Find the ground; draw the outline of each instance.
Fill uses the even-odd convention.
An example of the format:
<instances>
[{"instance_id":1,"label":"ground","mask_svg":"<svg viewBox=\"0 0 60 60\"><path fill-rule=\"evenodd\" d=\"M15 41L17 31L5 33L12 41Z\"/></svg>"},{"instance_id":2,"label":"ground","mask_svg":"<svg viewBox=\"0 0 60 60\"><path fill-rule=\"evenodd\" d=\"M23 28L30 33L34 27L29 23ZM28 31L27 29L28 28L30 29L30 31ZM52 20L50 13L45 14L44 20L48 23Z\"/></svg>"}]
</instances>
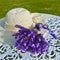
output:
<instances>
[{"instance_id":1,"label":"ground","mask_svg":"<svg viewBox=\"0 0 60 60\"><path fill-rule=\"evenodd\" d=\"M10 9L19 7L19 8L23 7L21 8L25 8L32 12L46 13L52 14L55 15L59 15L60 17L60 0L0 0L0 18L4 17L6 14Z\"/></svg>"}]
</instances>

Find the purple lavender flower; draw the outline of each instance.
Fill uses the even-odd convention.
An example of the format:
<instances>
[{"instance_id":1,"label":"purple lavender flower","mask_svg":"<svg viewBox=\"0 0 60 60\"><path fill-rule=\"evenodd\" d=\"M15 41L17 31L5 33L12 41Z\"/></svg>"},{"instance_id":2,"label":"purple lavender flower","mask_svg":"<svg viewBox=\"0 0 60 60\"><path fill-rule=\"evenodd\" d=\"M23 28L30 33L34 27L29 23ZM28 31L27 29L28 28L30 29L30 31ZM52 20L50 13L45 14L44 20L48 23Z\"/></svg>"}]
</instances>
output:
<instances>
[{"instance_id":1,"label":"purple lavender flower","mask_svg":"<svg viewBox=\"0 0 60 60\"><path fill-rule=\"evenodd\" d=\"M49 30L49 34L51 35L56 39L57 39L57 35L56 34L55 35L53 31Z\"/></svg>"},{"instance_id":2,"label":"purple lavender flower","mask_svg":"<svg viewBox=\"0 0 60 60\"><path fill-rule=\"evenodd\" d=\"M36 53L40 53L41 54L48 51L49 42L48 44L47 40L46 42L42 34L37 34L37 32L33 29L28 29L23 27L19 25L14 26L20 29L19 30L18 33L13 34L14 37L15 35L15 39L17 39L15 46L20 50L29 51L27 52Z\"/></svg>"},{"instance_id":3,"label":"purple lavender flower","mask_svg":"<svg viewBox=\"0 0 60 60\"><path fill-rule=\"evenodd\" d=\"M34 28L35 28L40 31L41 27L42 27L42 23L37 23Z\"/></svg>"},{"instance_id":4,"label":"purple lavender flower","mask_svg":"<svg viewBox=\"0 0 60 60\"><path fill-rule=\"evenodd\" d=\"M48 44L47 40L46 42L42 34L37 34L36 38L35 39L36 43L35 41L36 47L36 52L40 53L41 54L48 51L49 42Z\"/></svg>"},{"instance_id":5,"label":"purple lavender flower","mask_svg":"<svg viewBox=\"0 0 60 60\"><path fill-rule=\"evenodd\" d=\"M44 24L40 24L42 23L38 24L40 23L36 24L35 28L38 30L40 30L40 28L42 28L48 30L50 35L54 37L53 38L57 39L56 33L55 35L53 31L50 31L52 30L48 28L48 25Z\"/></svg>"}]
</instances>

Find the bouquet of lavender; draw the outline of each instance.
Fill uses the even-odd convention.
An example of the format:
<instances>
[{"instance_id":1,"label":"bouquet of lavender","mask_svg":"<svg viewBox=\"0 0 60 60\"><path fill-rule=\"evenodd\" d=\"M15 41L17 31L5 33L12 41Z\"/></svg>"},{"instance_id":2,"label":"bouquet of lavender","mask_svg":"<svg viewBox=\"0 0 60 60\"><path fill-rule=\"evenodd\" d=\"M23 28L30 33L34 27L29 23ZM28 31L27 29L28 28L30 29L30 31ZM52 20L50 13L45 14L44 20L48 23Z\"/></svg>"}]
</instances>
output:
<instances>
[{"instance_id":1,"label":"bouquet of lavender","mask_svg":"<svg viewBox=\"0 0 60 60\"><path fill-rule=\"evenodd\" d=\"M37 23L33 29L28 29L19 25L14 26L17 28L19 28L19 31L16 33L12 35L16 37L14 38L17 39L15 46L20 50L21 50L33 53L33 54L37 53L42 54L45 52L48 52L48 48L49 44L45 39L43 36L44 35L40 33L38 34L36 30L36 29L40 31L41 28L48 30L50 34L51 35L56 39L57 38L55 34L54 35L53 31L50 30L46 24Z\"/></svg>"}]
</instances>

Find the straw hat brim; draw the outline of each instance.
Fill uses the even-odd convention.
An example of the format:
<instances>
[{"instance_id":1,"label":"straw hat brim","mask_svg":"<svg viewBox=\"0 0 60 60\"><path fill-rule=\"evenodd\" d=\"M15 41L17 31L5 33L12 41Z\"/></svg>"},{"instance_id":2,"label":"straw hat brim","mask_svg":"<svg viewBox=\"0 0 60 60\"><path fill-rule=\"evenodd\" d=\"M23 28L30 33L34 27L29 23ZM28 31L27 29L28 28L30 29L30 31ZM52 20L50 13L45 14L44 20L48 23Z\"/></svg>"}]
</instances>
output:
<instances>
[{"instance_id":1,"label":"straw hat brim","mask_svg":"<svg viewBox=\"0 0 60 60\"><path fill-rule=\"evenodd\" d=\"M1 18L3 19L0 19L0 42L10 45L13 45L11 46L15 45L16 39L15 41L14 37L11 37L13 36L11 35L15 33L8 31L4 28L5 22L5 18Z\"/></svg>"}]
</instances>

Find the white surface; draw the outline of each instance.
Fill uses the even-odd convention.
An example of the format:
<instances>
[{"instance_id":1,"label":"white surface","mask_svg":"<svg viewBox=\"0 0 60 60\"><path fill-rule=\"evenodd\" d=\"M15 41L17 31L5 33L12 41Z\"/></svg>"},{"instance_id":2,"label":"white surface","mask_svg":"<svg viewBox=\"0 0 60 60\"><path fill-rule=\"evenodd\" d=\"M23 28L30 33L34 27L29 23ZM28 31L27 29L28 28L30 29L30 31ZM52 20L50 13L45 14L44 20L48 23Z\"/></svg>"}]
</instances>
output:
<instances>
[{"instance_id":1,"label":"white surface","mask_svg":"<svg viewBox=\"0 0 60 60\"><path fill-rule=\"evenodd\" d=\"M60 17L59 16L49 15L48 14L40 14L40 17L43 17L43 19L47 25L49 25L49 28L54 31L54 32L57 35L58 39L54 39L52 36L47 33L45 34L45 36L44 36L47 41L49 41L50 46L49 46L49 50L48 53L46 53L42 55L39 58L37 57L38 56L38 54L35 55L33 55L27 52L26 53L23 53L20 50L16 49L15 47L11 48L11 45L13 46L15 42L15 40L14 40L13 39L11 40L11 38L9 38L11 36L10 32L7 32L7 31L6 32L4 31L5 29L4 29L4 24L3 23L4 23L4 19L0 20L0 26L1 26L1 29L0 29L1 31L0 31L0 37L1 37L1 35L3 36L3 34L1 34L1 33L5 33L5 35L4 35L6 39L3 38L4 41L3 41L3 43L0 43L0 47L1 47L0 49L0 52L2 52L2 54L0 53L0 60L2 59L2 60L5 60L4 57L7 56L6 58L6 60L8 60L9 56L8 55L11 55L11 57L10 58L13 58L13 60L21 60L19 57L19 54L22 56L22 60L38 60L39 59L39 60L60 60L60 49L59 49L60 48ZM45 19L45 17L49 17L49 16L52 16L49 19ZM49 58L46 58L46 55L48 55L49 56ZM51 55L52 52L53 51L54 53ZM1 38L0 38L0 41L2 41ZM5 48L7 51L4 50ZM17 56L18 56L18 58L16 59ZM3 51L2 48L4 48ZM4 45L3 43L5 43ZM15 55L15 57L13 57ZM43 58L41 59L41 57ZM53 59L52 57L54 57ZM9 36L8 36L9 33ZM35 59L34 56L35 56ZM16 51L18 51L16 52ZM13 53L13 52L15 52ZM6 36L5 36L6 35ZM10 44L10 45L9 45ZM2 45L3 45L3 46ZM2 46L2 47L1 47ZM4 53L3 53L4 52ZM32 56L31 56L32 55ZM55 57L54 56L55 56ZM45 58L46 58L46 59Z\"/></svg>"}]
</instances>

